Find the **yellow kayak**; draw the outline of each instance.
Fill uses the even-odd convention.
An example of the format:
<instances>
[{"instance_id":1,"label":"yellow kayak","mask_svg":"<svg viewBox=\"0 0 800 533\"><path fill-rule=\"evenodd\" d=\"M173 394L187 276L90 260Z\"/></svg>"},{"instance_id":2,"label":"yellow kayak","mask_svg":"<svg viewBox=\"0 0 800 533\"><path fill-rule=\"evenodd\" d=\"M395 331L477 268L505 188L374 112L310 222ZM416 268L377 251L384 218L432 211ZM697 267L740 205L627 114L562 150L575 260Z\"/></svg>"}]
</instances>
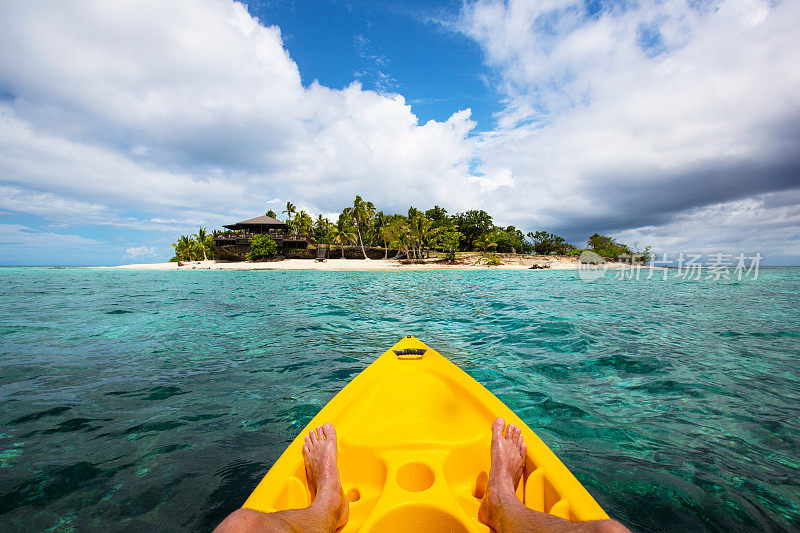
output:
<instances>
[{"instance_id":1,"label":"yellow kayak","mask_svg":"<svg viewBox=\"0 0 800 533\"><path fill-rule=\"evenodd\" d=\"M264 512L306 507L311 501L301 452L305 435L327 421L337 429L339 448L338 465L343 488L350 505L349 519L343 531L424 531L485 532L489 529L478 521L478 508L487 484L490 461L491 424L498 416L521 428L527 447L527 461L517 494L527 507L574 521L607 519L608 515L550 449L505 405L485 388L440 354L410 335L384 353L356 377L330 401L286 449L245 502L243 507Z\"/></svg>"}]
</instances>

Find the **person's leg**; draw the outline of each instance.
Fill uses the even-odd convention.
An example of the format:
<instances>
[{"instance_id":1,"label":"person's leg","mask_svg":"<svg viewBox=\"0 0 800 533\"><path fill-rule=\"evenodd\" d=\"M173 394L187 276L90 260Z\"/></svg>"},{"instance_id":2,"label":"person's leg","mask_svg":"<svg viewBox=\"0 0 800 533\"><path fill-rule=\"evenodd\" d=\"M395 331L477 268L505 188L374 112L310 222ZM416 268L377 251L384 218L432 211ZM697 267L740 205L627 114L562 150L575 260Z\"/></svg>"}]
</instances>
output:
<instances>
[{"instance_id":1,"label":"person's leg","mask_svg":"<svg viewBox=\"0 0 800 533\"><path fill-rule=\"evenodd\" d=\"M251 532L332 532L344 526L347 520L349 508L342 489L337 464L337 443L335 430L331 424L326 424L307 435L302 448L307 478L313 499L310 505L305 508L266 513L248 509L239 509L230 514L214 531L214 533Z\"/></svg>"},{"instance_id":2,"label":"person's leg","mask_svg":"<svg viewBox=\"0 0 800 533\"><path fill-rule=\"evenodd\" d=\"M491 458L491 465L487 490L481 502L479 513L479 520L498 533L513 532L548 532L552 533L567 532L630 533L625 527L613 520L604 520L585 522L574 522L533 510L525 506L516 496L516 488L522 476L525 463L526 447L519 428L509 424L504 434L505 421L499 417L492 425Z\"/></svg>"}]
</instances>

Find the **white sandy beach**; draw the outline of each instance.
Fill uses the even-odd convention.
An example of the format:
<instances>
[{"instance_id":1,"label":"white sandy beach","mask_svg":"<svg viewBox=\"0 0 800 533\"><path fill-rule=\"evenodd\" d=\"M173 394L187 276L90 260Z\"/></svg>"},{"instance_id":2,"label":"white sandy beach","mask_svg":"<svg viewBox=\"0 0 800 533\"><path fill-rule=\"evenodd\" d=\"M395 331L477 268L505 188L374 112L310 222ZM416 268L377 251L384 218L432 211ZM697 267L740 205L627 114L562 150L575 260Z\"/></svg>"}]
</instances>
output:
<instances>
[{"instance_id":1,"label":"white sandy beach","mask_svg":"<svg viewBox=\"0 0 800 533\"><path fill-rule=\"evenodd\" d=\"M460 256L456 264L448 264L436 259L431 259L423 263L405 263L396 260L342 259L331 259L321 262L311 259L290 259L279 261L257 262L198 261L184 262L180 265L176 262L125 265L110 267L95 267L148 270L307 270L330 271L394 271L411 270L519 270L528 269L534 265L546 266L553 270L576 269L579 265L577 257L557 256L541 256L510 254L498 254L503 264L496 266L489 266L477 262L480 256L477 254L473 256ZM623 267L621 263L609 263L608 267Z\"/></svg>"}]
</instances>

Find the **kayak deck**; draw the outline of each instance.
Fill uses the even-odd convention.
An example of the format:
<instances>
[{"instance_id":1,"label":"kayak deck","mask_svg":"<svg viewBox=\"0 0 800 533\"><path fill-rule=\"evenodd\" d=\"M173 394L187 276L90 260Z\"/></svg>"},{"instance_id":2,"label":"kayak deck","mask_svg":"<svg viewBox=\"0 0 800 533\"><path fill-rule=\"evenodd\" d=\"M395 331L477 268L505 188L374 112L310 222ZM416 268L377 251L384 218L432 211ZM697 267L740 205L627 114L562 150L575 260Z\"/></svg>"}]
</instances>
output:
<instances>
[{"instance_id":1,"label":"kayak deck","mask_svg":"<svg viewBox=\"0 0 800 533\"><path fill-rule=\"evenodd\" d=\"M303 440L310 430L328 421L336 427L338 438L339 470L345 495L350 503L350 517L343 531L489 531L478 520L478 508L486 486L490 464L491 422L499 416L521 428L527 447L527 462L517 494L528 508L573 520L582 521L608 518L607 514L548 447L512 411L480 384L440 354L413 337L406 337L378 358L335 396L291 443L245 502L243 507L267 512L307 506L311 501L301 451Z\"/></svg>"}]
</instances>

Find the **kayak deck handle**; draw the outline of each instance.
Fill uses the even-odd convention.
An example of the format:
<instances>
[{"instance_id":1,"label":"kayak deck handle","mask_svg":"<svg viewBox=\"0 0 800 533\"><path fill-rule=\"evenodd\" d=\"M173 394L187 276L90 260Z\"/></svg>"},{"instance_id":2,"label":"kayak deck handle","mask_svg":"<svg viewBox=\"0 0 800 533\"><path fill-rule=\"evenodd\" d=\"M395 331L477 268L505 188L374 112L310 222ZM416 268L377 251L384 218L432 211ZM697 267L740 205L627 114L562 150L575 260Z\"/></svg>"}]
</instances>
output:
<instances>
[{"instance_id":1,"label":"kayak deck handle","mask_svg":"<svg viewBox=\"0 0 800 533\"><path fill-rule=\"evenodd\" d=\"M424 354L427 350L426 349L410 348L405 349L397 349L393 350L399 359L421 359Z\"/></svg>"}]
</instances>

